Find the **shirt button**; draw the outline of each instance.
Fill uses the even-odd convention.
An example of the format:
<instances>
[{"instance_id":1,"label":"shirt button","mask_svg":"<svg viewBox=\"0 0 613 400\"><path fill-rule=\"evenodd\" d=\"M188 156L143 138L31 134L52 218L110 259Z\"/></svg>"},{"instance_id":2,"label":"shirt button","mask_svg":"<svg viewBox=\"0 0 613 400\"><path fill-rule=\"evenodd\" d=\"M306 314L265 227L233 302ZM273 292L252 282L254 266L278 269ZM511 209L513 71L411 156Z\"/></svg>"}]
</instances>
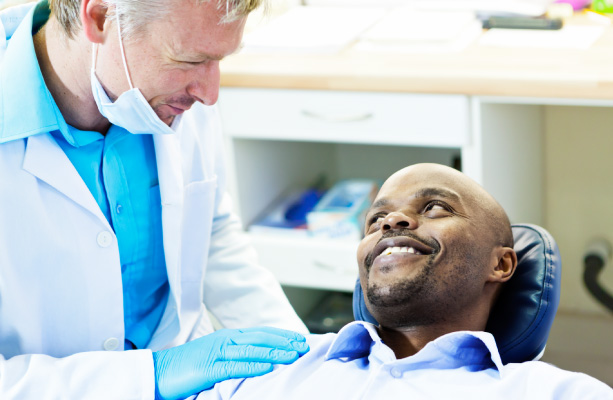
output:
<instances>
[{"instance_id":1,"label":"shirt button","mask_svg":"<svg viewBox=\"0 0 613 400\"><path fill-rule=\"evenodd\" d=\"M112 351L117 349L119 342L120 341L116 338L112 337L104 341L103 348L107 351Z\"/></svg>"},{"instance_id":2,"label":"shirt button","mask_svg":"<svg viewBox=\"0 0 613 400\"><path fill-rule=\"evenodd\" d=\"M121 204L117 204L116 208L116 212L117 214L121 214L122 210L122 206Z\"/></svg>"},{"instance_id":3,"label":"shirt button","mask_svg":"<svg viewBox=\"0 0 613 400\"><path fill-rule=\"evenodd\" d=\"M400 370L396 368L392 368L390 371L391 376L395 378L401 378L403 374Z\"/></svg>"},{"instance_id":4,"label":"shirt button","mask_svg":"<svg viewBox=\"0 0 613 400\"><path fill-rule=\"evenodd\" d=\"M111 233L107 231L101 231L97 236L97 242L99 246L105 248L111 245L113 238Z\"/></svg>"}]
</instances>

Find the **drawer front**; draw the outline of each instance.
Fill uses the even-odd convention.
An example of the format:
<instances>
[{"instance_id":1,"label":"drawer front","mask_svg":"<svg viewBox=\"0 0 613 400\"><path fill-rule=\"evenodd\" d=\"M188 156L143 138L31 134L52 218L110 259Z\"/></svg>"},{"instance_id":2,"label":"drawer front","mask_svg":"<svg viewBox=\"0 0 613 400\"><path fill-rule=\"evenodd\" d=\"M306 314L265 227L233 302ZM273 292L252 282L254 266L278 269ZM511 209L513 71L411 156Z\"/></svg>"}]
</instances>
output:
<instances>
[{"instance_id":1,"label":"drawer front","mask_svg":"<svg viewBox=\"0 0 613 400\"><path fill-rule=\"evenodd\" d=\"M272 272L280 283L285 285L352 292L358 275L358 268L356 258L356 250L359 242L320 240L308 238L289 238L279 235L250 234L261 264Z\"/></svg>"},{"instance_id":2,"label":"drawer front","mask_svg":"<svg viewBox=\"0 0 613 400\"><path fill-rule=\"evenodd\" d=\"M461 147L468 142L469 104L467 96L365 92L222 88L219 103L225 133L233 137L266 139L375 144L394 144L416 146Z\"/></svg>"}]
</instances>

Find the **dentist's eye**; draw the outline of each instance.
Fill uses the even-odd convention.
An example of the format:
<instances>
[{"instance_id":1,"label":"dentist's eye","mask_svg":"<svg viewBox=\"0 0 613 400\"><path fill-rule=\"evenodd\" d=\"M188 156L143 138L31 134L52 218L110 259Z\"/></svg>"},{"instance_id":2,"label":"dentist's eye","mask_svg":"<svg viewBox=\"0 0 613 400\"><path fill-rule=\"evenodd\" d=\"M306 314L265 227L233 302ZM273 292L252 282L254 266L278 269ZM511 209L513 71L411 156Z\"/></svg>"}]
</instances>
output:
<instances>
[{"instance_id":1,"label":"dentist's eye","mask_svg":"<svg viewBox=\"0 0 613 400\"><path fill-rule=\"evenodd\" d=\"M190 66L196 66L201 65L205 62L203 61L182 61L183 64Z\"/></svg>"},{"instance_id":2,"label":"dentist's eye","mask_svg":"<svg viewBox=\"0 0 613 400\"><path fill-rule=\"evenodd\" d=\"M187 68L191 67L195 67L206 63L207 61L208 60L186 59L173 59L173 61L176 65Z\"/></svg>"}]
</instances>

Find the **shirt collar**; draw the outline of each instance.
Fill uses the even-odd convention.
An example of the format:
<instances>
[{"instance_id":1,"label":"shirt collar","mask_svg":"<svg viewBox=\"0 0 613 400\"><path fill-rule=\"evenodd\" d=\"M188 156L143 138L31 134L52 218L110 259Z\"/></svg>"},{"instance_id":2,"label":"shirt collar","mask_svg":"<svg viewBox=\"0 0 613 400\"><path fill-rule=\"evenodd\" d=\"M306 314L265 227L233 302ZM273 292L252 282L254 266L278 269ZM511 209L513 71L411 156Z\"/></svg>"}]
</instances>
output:
<instances>
[{"instance_id":1,"label":"shirt collar","mask_svg":"<svg viewBox=\"0 0 613 400\"><path fill-rule=\"evenodd\" d=\"M331 359L347 357L353 359L364 357L370 354L372 346L378 343L382 343L374 325L361 321L354 321L344 326L339 332L329 349L326 355L326 360Z\"/></svg>"},{"instance_id":2,"label":"shirt collar","mask_svg":"<svg viewBox=\"0 0 613 400\"><path fill-rule=\"evenodd\" d=\"M69 143L73 146L77 145L51 94L45 84L35 53L32 34L33 22L44 20L45 14L49 12L47 2L40 2L27 13L12 36L0 65L0 143L24 138L36 134L59 130Z\"/></svg>"},{"instance_id":3,"label":"shirt collar","mask_svg":"<svg viewBox=\"0 0 613 400\"><path fill-rule=\"evenodd\" d=\"M442 336L429 343L415 355L401 360L396 360L394 353L388 346L383 343L374 325L363 321L354 321L341 329L326 354L326 360L344 358L353 359L362 358L367 356L376 358L382 362L404 362L413 364L417 363L436 364L436 368L454 368L465 367L473 369L480 369L495 368L502 377L503 366L494 337L488 332L477 332L467 331L453 332Z\"/></svg>"}]
</instances>

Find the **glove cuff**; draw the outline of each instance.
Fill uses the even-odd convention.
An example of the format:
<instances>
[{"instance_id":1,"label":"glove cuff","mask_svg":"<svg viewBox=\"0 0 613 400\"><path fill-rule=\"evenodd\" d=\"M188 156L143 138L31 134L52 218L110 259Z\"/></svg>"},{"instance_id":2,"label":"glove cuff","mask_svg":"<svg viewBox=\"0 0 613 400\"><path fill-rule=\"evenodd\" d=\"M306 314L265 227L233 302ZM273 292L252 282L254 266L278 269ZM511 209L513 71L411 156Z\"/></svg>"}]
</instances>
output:
<instances>
[{"instance_id":1,"label":"glove cuff","mask_svg":"<svg viewBox=\"0 0 613 400\"><path fill-rule=\"evenodd\" d=\"M167 400L163 398L159 392L159 387L158 382L159 378L158 369L158 358L161 356L155 351L152 352L153 360L154 371L155 393L155 400Z\"/></svg>"}]
</instances>

